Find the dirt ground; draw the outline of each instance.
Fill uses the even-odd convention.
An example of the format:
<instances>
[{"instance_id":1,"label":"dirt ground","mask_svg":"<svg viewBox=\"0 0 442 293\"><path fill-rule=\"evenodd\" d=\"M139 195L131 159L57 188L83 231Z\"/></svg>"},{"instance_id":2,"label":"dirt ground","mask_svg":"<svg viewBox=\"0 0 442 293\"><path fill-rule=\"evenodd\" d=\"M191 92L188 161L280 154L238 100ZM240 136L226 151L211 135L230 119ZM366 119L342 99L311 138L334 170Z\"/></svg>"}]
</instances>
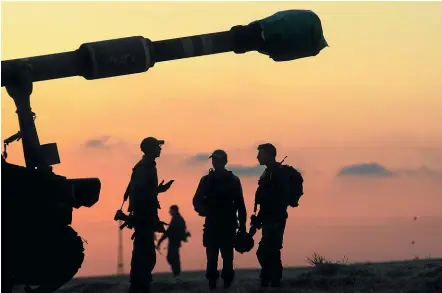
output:
<instances>
[{"instance_id":1,"label":"dirt ground","mask_svg":"<svg viewBox=\"0 0 442 293\"><path fill-rule=\"evenodd\" d=\"M371 292L388 293L442 293L442 259L434 259L381 263L349 264L345 262L332 263L320 258L311 260L311 266L298 268L285 268L284 273L284 279L280 288L261 289L259 285L259 273L258 269L250 270L237 270L236 279L232 287L226 290L222 288L222 281L218 282L221 288L210 291L204 276L204 272L184 272L178 282L169 274L155 274L151 292L185 293L190 292L229 292L234 293L287 292L312 293L332 292L347 293ZM122 293L127 291L129 285L127 276L110 276L108 277L80 278L74 279L57 292L63 293Z\"/></svg>"}]
</instances>

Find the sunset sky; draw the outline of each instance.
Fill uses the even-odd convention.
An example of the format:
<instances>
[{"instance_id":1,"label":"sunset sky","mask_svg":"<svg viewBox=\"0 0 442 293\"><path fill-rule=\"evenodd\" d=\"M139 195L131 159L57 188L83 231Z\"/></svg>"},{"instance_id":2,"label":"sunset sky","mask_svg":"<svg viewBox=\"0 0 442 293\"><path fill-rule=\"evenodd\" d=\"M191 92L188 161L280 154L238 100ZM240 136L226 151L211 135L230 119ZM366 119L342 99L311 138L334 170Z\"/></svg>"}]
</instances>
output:
<instances>
[{"instance_id":1,"label":"sunset sky","mask_svg":"<svg viewBox=\"0 0 442 293\"><path fill-rule=\"evenodd\" d=\"M182 250L183 270L204 269L205 257L201 241L202 220L193 210L191 201L200 178L211 167L207 155L215 149L224 148L229 156L229 168L241 178L249 215L252 211L257 179L263 169L257 166L256 147L261 142L272 142L278 149L278 160L288 156L285 161L302 170L305 181L305 194L298 209L290 209L283 252L284 266L304 265L306 256L317 252L335 260L345 255L352 261L399 259L442 255L442 156L442 3L397 2L381 3L286 2L200 3L10 3L2 3L1 59L5 60L75 50L83 43L130 36L142 36L156 40L228 30L235 25L243 25L285 9L311 9L320 17L328 46L317 56L290 62L276 63L266 56L251 52L241 55L229 53L157 64L146 73L91 81L78 77L35 83L31 100L41 143L57 142L62 163L54 167L55 173L70 177L99 177L102 183L100 201L91 209L83 208L74 212L73 227L87 240L85 261L78 275L102 275L116 273L117 226L112 217L119 207L134 164L140 159L139 143L145 136L155 136L166 141L158 166L159 180L176 179L170 191L160 196L162 220L169 221L168 206L178 204L193 236ZM2 87L1 140L19 130L13 101ZM250 253L236 256L236 267L257 267L256 248ZM21 142L8 146L8 161L23 165ZM131 249L130 231L124 230L125 270L129 270ZM158 254L156 272L170 270L164 257Z\"/></svg>"}]
</instances>

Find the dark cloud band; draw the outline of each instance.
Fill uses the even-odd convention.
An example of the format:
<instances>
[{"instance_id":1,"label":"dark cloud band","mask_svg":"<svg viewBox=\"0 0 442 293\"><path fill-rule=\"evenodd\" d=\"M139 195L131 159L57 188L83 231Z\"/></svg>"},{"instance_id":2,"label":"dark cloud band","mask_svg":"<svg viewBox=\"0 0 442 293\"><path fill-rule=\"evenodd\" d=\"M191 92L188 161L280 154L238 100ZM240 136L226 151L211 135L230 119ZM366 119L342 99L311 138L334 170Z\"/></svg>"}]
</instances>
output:
<instances>
[{"instance_id":1,"label":"dark cloud band","mask_svg":"<svg viewBox=\"0 0 442 293\"><path fill-rule=\"evenodd\" d=\"M390 177L394 175L394 173L383 166L377 163L363 163L361 164L355 164L347 166L345 166L339 170L337 176L341 177L344 176L361 176L384 177Z\"/></svg>"}]
</instances>

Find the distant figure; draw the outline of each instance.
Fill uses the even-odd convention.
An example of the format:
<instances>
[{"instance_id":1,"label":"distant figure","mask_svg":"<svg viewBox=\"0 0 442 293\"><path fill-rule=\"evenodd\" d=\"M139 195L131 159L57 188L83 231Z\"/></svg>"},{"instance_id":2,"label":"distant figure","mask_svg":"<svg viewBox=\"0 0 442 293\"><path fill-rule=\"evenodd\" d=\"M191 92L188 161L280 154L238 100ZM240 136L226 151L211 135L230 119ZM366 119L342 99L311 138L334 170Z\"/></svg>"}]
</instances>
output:
<instances>
[{"instance_id":1,"label":"distant figure","mask_svg":"<svg viewBox=\"0 0 442 293\"><path fill-rule=\"evenodd\" d=\"M234 250L234 242L236 234L236 230L245 231L246 223L246 211L240 179L231 172L225 169L227 162L227 154L222 150L217 150L208 158L212 158L212 164L214 169L209 169L209 174L202 177L193 199L193 205L195 210L200 216L205 217L205 222L203 232L203 244L206 249L207 264L206 271L206 277L209 282L209 287L212 289L216 288L219 276L218 267L218 256L220 251L223 261L223 267L221 275L224 281L224 288L229 288L234 278L235 273L233 268Z\"/></svg>"},{"instance_id":2,"label":"distant figure","mask_svg":"<svg viewBox=\"0 0 442 293\"><path fill-rule=\"evenodd\" d=\"M161 153L161 147L165 142L149 136L142 141L140 147L144 155L141 160L137 163L133 169L130 183L126 192L129 193L129 211L134 220L134 237L130 276L130 285L129 293L141 292L145 293L150 292L150 284L152 280L152 272L156 263L155 238L155 232L164 232L164 228L159 220L158 211L160 207L157 194L165 192L171 187L173 180L169 181L167 184L163 184L164 180L158 185L157 169L155 159L159 157Z\"/></svg>"},{"instance_id":3,"label":"distant figure","mask_svg":"<svg viewBox=\"0 0 442 293\"><path fill-rule=\"evenodd\" d=\"M171 205L169 212L172 218L166 231L159 240L157 244L157 249L160 250L161 244L164 240L168 238L168 245L167 260L172 270L173 275L176 277L180 276L181 270L180 255L179 250L181 246L181 241L187 242L187 239L190 235L187 230L185 221L179 212L179 209L177 205Z\"/></svg>"},{"instance_id":4,"label":"distant figure","mask_svg":"<svg viewBox=\"0 0 442 293\"><path fill-rule=\"evenodd\" d=\"M255 200L255 211L258 204L260 207L259 212L256 218L257 223L251 223L262 227L262 237L257 250L257 257L261 267L260 279L262 287L279 287L283 269L280 250L283 248L283 239L286 222L288 216L287 209L289 205L288 200L290 196L289 184L283 171L286 168L281 168L282 164L276 161L277 152L275 147L269 143L258 145L258 154L257 158L260 164L267 167L259 180Z\"/></svg>"}]
</instances>

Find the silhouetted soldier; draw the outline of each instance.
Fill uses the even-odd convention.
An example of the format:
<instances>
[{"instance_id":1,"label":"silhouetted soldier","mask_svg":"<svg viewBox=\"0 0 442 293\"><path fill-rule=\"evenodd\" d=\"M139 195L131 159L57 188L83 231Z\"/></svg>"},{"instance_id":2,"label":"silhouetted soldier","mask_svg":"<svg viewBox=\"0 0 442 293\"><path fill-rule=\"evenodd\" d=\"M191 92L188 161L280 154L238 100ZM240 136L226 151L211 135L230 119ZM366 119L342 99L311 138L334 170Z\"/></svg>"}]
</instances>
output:
<instances>
[{"instance_id":1,"label":"silhouetted soldier","mask_svg":"<svg viewBox=\"0 0 442 293\"><path fill-rule=\"evenodd\" d=\"M212 164L214 169L209 169L209 174L202 177L194 197L193 202L194 209L200 216L205 217L205 222L203 232L203 244L206 249L207 262L206 273L206 277L209 281L209 285L212 289L216 287L219 276L218 267L218 256L220 251L223 261L223 267L221 275L224 281L224 287L229 288L234 278L235 273L233 268L234 250L234 242L237 229L245 232L246 218L246 211L240 179L231 172L225 169L227 162L227 154L222 150L217 150L208 158L212 158Z\"/></svg>"},{"instance_id":2,"label":"silhouetted soldier","mask_svg":"<svg viewBox=\"0 0 442 293\"><path fill-rule=\"evenodd\" d=\"M181 246L181 241L187 242L187 237L191 235L187 231L186 225L185 221L179 212L179 209L177 205L171 205L169 212L172 218L166 231L159 240L157 244L157 249L160 250L161 244L165 239L168 239L168 245L167 260L171 267L173 275L177 277L181 274L181 267L179 250Z\"/></svg>"},{"instance_id":3,"label":"silhouetted soldier","mask_svg":"<svg viewBox=\"0 0 442 293\"><path fill-rule=\"evenodd\" d=\"M261 267L260 277L262 286L266 287L270 285L273 287L279 287L283 269L281 258L281 250L283 246L283 239L286 222L288 215L287 211L288 205L287 199L289 198L289 185L280 163L276 161L276 148L270 143L258 145L258 154L257 158L260 164L267 167L259 180L259 185L256 192L255 203L255 212L258 204L260 209L256 219L259 223L254 223L262 227L262 237L257 250L257 257Z\"/></svg>"},{"instance_id":4,"label":"silhouetted soldier","mask_svg":"<svg viewBox=\"0 0 442 293\"><path fill-rule=\"evenodd\" d=\"M160 222L158 216L158 210L160 207L157 194L167 191L173 183L173 179L164 185L164 179L158 186L158 179L155 159L161 155L161 147L165 142L149 136L142 141L140 147L144 155L140 161L135 165L127 191L129 194L129 210L134 220L134 240L131 264L130 279L131 286L129 292L150 292L150 284L152 280L152 271L156 265L155 237L154 233L160 231L164 232L164 228Z\"/></svg>"}]
</instances>

